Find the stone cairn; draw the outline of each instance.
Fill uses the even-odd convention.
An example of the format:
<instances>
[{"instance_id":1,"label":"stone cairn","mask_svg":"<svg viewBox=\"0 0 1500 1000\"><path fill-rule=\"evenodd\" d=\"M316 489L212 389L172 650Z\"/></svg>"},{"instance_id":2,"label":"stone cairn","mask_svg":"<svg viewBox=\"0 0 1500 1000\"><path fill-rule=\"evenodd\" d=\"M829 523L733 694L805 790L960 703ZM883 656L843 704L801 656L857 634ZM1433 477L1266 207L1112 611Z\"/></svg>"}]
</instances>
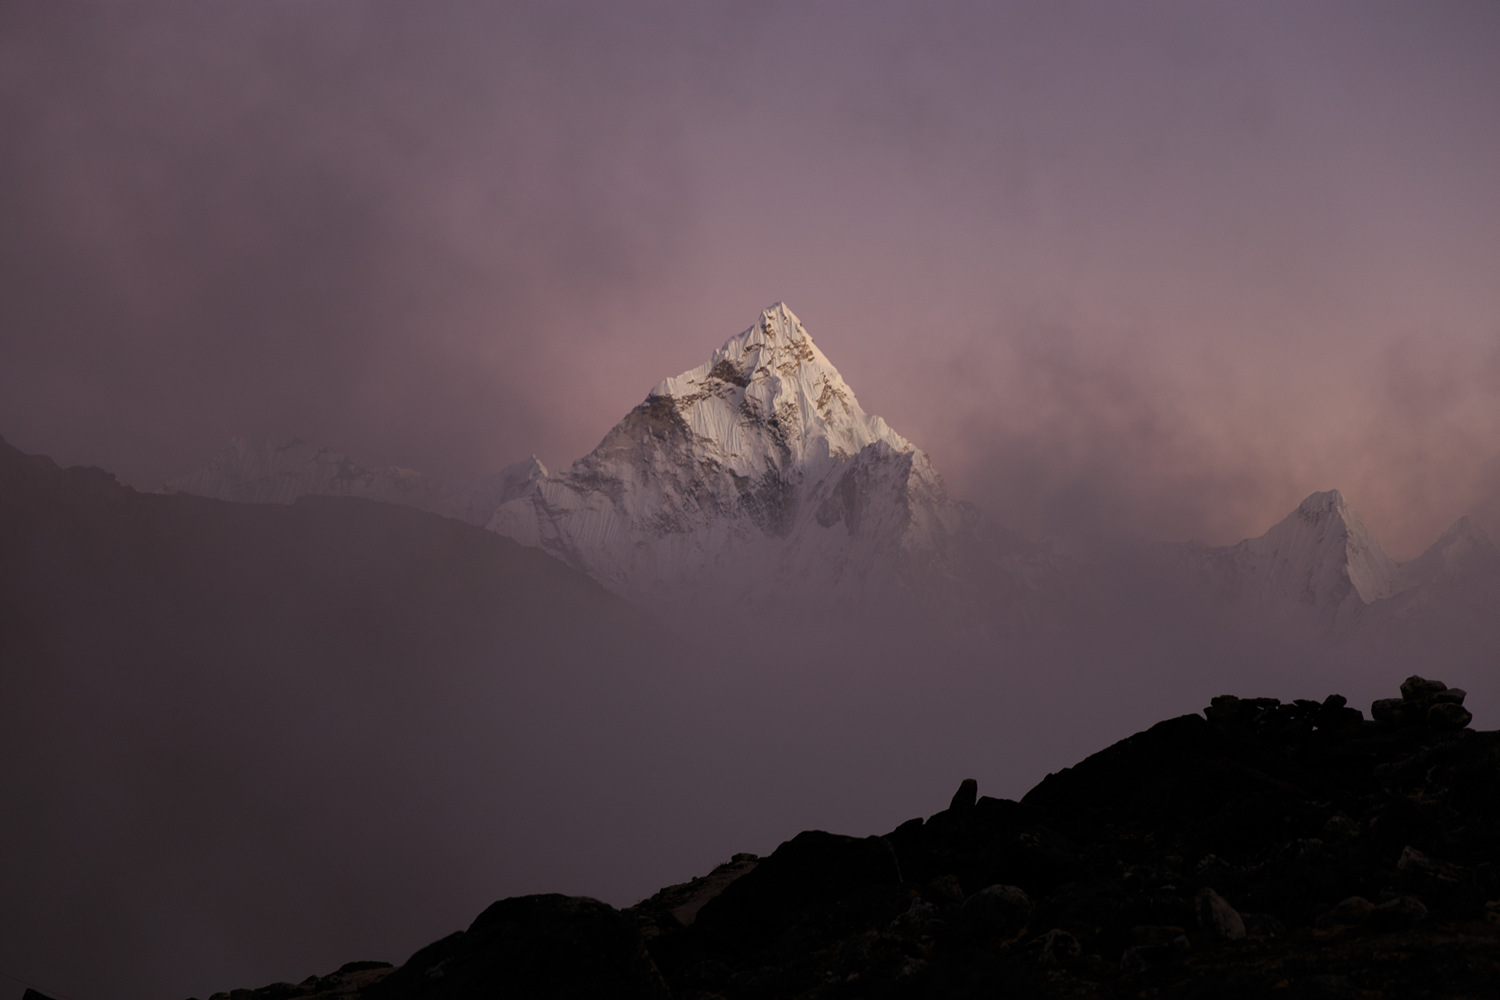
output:
<instances>
[{"instance_id":1,"label":"stone cairn","mask_svg":"<svg viewBox=\"0 0 1500 1000\"><path fill-rule=\"evenodd\" d=\"M1466 728L1472 719L1471 713L1463 707L1466 691L1447 687L1443 682L1412 675L1400 685L1401 697L1376 700L1371 707L1372 720L1366 721L1359 710L1349 707L1342 695L1331 695L1322 702L1300 699L1287 704L1272 698L1240 698L1230 695L1214 697L1205 714L1209 721L1276 734L1315 729L1354 732L1366 728L1455 732Z\"/></svg>"}]
</instances>

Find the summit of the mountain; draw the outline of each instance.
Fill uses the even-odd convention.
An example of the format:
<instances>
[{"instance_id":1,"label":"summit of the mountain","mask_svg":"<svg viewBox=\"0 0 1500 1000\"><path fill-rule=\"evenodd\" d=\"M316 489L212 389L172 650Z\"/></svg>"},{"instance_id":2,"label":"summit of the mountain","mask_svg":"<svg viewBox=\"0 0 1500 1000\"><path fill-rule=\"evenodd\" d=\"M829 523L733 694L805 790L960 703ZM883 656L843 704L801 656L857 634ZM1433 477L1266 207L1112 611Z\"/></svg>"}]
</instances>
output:
<instances>
[{"instance_id":1,"label":"summit of the mountain","mask_svg":"<svg viewBox=\"0 0 1500 1000\"><path fill-rule=\"evenodd\" d=\"M779 302L697 366L661 382L588 453L565 470L537 478L530 493L501 505L489 523L490 529L554 553L617 591L656 608L677 608L727 601L824 607L935 593L933 584L959 579L981 550L1003 560L1030 559L1019 539L982 528L973 508L953 502L926 455L879 417L865 412L853 391L792 311Z\"/></svg>"},{"instance_id":2,"label":"summit of the mountain","mask_svg":"<svg viewBox=\"0 0 1500 1000\"><path fill-rule=\"evenodd\" d=\"M671 399L690 430L700 439L720 443L722 457L732 465L751 466L768 445L793 461L821 458L820 449L845 458L878 441L901 453L915 451L914 446L877 416L866 415L853 392L798 319L783 302L764 310L756 324L730 339L702 365L657 384L647 399Z\"/></svg>"}]
</instances>

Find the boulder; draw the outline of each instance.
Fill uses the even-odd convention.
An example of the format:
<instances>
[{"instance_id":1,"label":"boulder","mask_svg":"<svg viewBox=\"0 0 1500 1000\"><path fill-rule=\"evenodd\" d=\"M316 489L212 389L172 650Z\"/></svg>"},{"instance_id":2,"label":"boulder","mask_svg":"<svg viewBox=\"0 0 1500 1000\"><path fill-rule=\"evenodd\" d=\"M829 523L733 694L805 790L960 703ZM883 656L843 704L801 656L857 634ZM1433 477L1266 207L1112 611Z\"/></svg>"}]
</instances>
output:
<instances>
[{"instance_id":1,"label":"boulder","mask_svg":"<svg viewBox=\"0 0 1500 1000\"><path fill-rule=\"evenodd\" d=\"M1201 930L1211 938L1218 940L1243 940L1246 936L1246 929L1242 917L1229 903L1212 888L1204 887L1198 893L1195 899L1195 912Z\"/></svg>"},{"instance_id":2,"label":"boulder","mask_svg":"<svg viewBox=\"0 0 1500 1000\"><path fill-rule=\"evenodd\" d=\"M1422 700L1430 696L1435 695L1447 690L1447 685L1440 681L1425 679L1416 675L1410 675L1400 686L1401 695L1406 700Z\"/></svg>"},{"instance_id":3,"label":"boulder","mask_svg":"<svg viewBox=\"0 0 1500 1000\"><path fill-rule=\"evenodd\" d=\"M1444 732L1461 730L1467 727L1472 720L1472 714L1460 704L1452 701L1436 701L1427 709L1425 720L1429 728Z\"/></svg>"}]
</instances>

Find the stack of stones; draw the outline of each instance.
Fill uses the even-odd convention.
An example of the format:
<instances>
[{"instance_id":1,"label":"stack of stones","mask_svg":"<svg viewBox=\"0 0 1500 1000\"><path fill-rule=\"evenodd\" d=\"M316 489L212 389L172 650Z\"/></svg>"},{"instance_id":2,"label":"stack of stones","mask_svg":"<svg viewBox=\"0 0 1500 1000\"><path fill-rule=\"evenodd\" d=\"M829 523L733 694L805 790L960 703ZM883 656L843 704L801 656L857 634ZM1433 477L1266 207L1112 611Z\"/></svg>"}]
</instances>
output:
<instances>
[{"instance_id":1,"label":"stack of stones","mask_svg":"<svg viewBox=\"0 0 1500 1000\"><path fill-rule=\"evenodd\" d=\"M1375 720L1404 728L1424 728L1437 731L1457 731L1467 727L1473 716L1463 705L1466 692L1456 688L1448 688L1443 682L1412 675L1400 685L1401 698L1375 700L1371 706L1371 715Z\"/></svg>"}]
</instances>

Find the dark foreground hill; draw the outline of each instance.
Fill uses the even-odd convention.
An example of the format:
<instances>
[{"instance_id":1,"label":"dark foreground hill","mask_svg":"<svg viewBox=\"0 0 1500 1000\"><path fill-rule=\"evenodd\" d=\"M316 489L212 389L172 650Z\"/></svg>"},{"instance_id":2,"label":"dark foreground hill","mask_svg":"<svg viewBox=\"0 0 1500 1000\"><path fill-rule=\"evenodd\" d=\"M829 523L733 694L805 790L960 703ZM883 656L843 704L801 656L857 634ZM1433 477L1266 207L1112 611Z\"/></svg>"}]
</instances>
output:
<instances>
[{"instance_id":1,"label":"dark foreground hill","mask_svg":"<svg viewBox=\"0 0 1500 1000\"><path fill-rule=\"evenodd\" d=\"M1369 720L1338 696L1319 702L1217 697L1205 713L1168 719L1044 780L1018 802L977 796L974 782L964 782L947 810L867 839L804 831L764 859L742 854L701 879L668 888L624 912L588 898L545 895L505 899L488 908L467 928L416 952L401 968L356 962L328 976L219 995L234 1000L357 997L373 1000L441 1000L482 997L628 998L931 997L1232 997L1323 998L1493 997L1500 978L1500 733L1470 731L1462 692L1412 676L1398 698L1374 703Z\"/></svg>"}]
</instances>

